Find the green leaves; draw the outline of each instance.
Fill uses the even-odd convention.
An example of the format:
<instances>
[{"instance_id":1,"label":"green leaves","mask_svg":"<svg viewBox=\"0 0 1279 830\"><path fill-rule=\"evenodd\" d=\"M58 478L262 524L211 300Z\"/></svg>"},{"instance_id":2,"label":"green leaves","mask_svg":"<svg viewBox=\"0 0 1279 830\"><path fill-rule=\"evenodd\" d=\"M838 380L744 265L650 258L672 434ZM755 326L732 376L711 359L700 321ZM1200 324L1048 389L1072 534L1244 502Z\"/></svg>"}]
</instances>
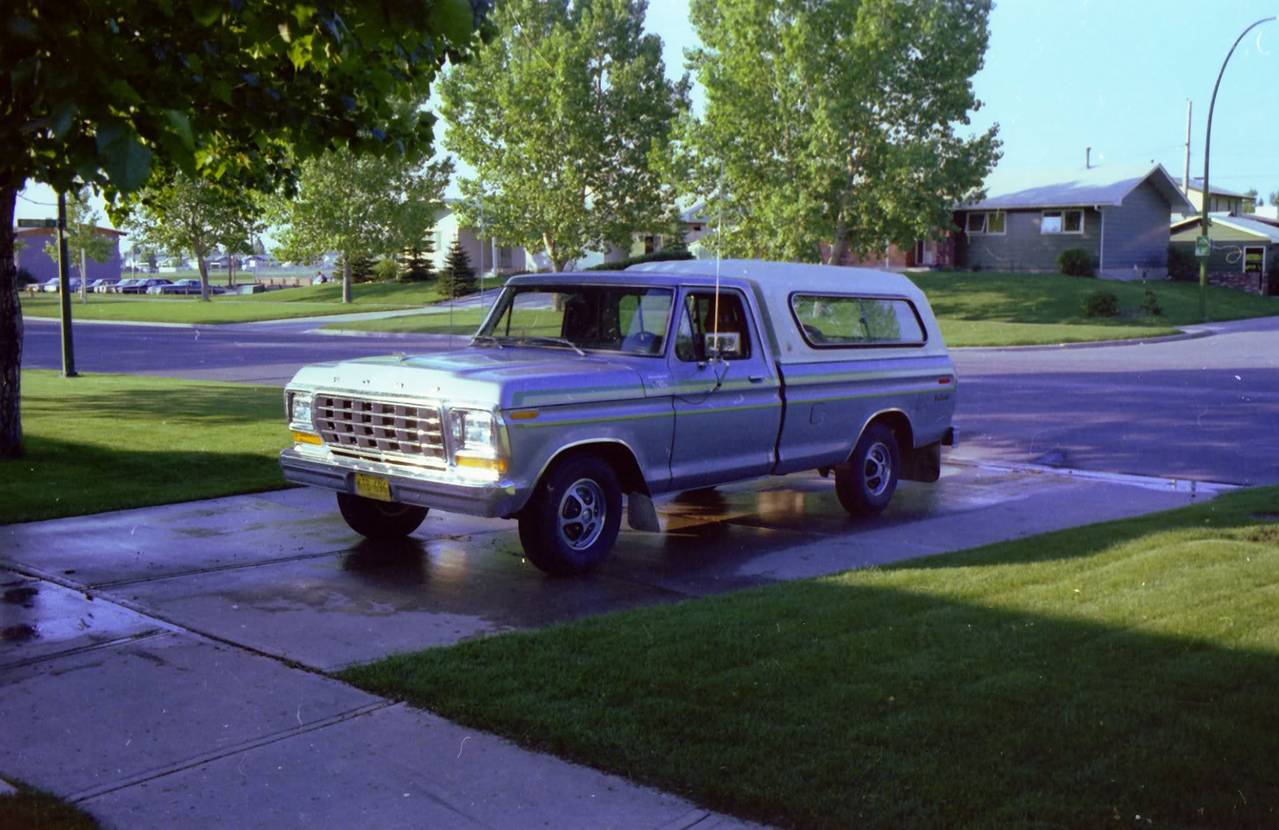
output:
<instances>
[{"instance_id":1,"label":"green leaves","mask_svg":"<svg viewBox=\"0 0 1279 830\"><path fill-rule=\"evenodd\" d=\"M139 188L145 183L151 172L152 153L124 123L112 121L101 125L95 138L98 155L106 172L110 185L122 192L130 192Z\"/></svg>"},{"instance_id":2,"label":"green leaves","mask_svg":"<svg viewBox=\"0 0 1279 830\"><path fill-rule=\"evenodd\" d=\"M435 0L429 15L430 27L440 32L452 42L461 44L470 38L473 25L473 13L470 3L465 0Z\"/></svg>"}]
</instances>

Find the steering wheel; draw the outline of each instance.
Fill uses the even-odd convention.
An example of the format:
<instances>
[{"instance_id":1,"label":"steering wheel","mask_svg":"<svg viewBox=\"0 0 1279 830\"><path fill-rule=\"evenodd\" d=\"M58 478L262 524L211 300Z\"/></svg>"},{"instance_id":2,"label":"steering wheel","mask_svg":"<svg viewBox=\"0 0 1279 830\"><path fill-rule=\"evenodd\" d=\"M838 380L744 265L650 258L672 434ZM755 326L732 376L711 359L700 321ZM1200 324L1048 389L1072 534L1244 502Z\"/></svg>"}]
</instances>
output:
<instances>
[{"instance_id":1,"label":"steering wheel","mask_svg":"<svg viewBox=\"0 0 1279 830\"><path fill-rule=\"evenodd\" d=\"M645 331L641 331L627 336L622 342L622 351L635 352L643 354L650 354L655 353L659 338L656 333Z\"/></svg>"}]
</instances>

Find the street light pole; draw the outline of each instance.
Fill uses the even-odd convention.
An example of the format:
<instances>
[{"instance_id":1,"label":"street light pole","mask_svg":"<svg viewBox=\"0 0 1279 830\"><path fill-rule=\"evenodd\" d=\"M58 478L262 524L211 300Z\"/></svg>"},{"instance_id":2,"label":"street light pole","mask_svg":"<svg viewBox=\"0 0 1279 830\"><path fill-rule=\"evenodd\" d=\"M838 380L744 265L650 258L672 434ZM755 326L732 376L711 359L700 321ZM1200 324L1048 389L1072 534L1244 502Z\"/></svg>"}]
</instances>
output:
<instances>
[{"instance_id":1,"label":"street light pole","mask_svg":"<svg viewBox=\"0 0 1279 830\"><path fill-rule=\"evenodd\" d=\"M75 368L68 267L68 249L66 235L67 222L65 193L59 189L57 197L57 208L58 212L56 229L58 257L63 376L69 378L78 376Z\"/></svg>"},{"instance_id":2,"label":"street light pole","mask_svg":"<svg viewBox=\"0 0 1279 830\"><path fill-rule=\"evenodd\" d=\"M1204 167L1201 212L1201 236L1207 239L1209 232L1209 216L1210 194L1209 175L1212 120L1217 93L1226 67L1235 50L1244 37L1253 29L1264 23L1278 19L1274 15L1257 20L1241 32L1228 52L1221 65L1213 90L1208 113L1205 140ZM1199 292L1199 310L1201 322L1206 322L1206 287L1208 256L1204 256L1200 259Z\"/></svg>"}]
</instances>

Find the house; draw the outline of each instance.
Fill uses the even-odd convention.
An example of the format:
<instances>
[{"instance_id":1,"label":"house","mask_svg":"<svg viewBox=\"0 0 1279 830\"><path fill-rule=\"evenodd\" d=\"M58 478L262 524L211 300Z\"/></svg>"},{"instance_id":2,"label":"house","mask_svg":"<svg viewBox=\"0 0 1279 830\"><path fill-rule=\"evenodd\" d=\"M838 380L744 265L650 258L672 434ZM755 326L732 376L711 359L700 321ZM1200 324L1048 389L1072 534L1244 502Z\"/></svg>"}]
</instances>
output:
<instances>
[{"instance_id":1,"label":"house","mask_svg":"<svg viewBox=\"0 0 1279 830\"><path fill-rule=\"evenodd\" d=\"M459 241L472 266L479 275L498 276L528 271L532 262L522 246L500 246L495 240L482 236L484 229L477 229L463 222L456 209L457 199L446 199L444 209L438 214L433 234L434 251L431 256L432 270L439 272L445 269L448 251L456 237Z\"/></svg>"},{"instance_id":2,"label":"house","mask_svg":"<svg viewBox=\"0 0 1279 830\"><path fill-rule=\"evenodd\" d=\"M1279 294L1279 275L1279 258L1279 225L1257 217L1211 214L1208 234L1212 247L1207 262L1208 280L1214 284L1225 285L1258 294ZM1201 233L1200 218L1190 216L1171 225L1171 243L1186 262L1197 262L1194 258L1195 240Z\"/></svg>"},{"instance_id":3,"label":"house","mask_svg":"<svg viewBox=\"0 0 1279 830\"><path fill-rule=\"evenodd\" d=\"M17 268L27 270L39 283L58 278L59 274L56 257L50 257L45 250L46 245L56 242L56 230L49 228L15 228L15 264ZM73 279L86 278L90 280L106 278L119 279L122 271L119 239L126 234L112 228L94 226L94 234L108 238L111 243L110 255L102 262L86 259L87 275L80 275L80 257L77 251L69 250L69 276Z\"/></svg>"},{"instance_id":4,"label":"house","mask_svg":"<svg viewBox=\"0 0 1279 830\"><path fill-rule=\"evenodd\" d=\"M1209 213L1249 214L1255 210L1255 201L1254 197L1212 184L1209 202ZM1192 177L1183 190L1195 210L1184 212L1185 216L1198 215L1203 208L1203 179Z\"/></svg>"},{"instance_id":5,"label":"house","mask_svg":"<svg viewBox=\"0 0 1279 830\"><path fill-rule=\"evenodd\" d=\"M993 174L986 184L987 197L961 206L954 215L958 232L955 251L955 266L977 270L1056 272L1058 256L1067 249L1082 249L1090 254L1099 275L1118 279L1166 277L1171 215L1194 209L1162 165L1139 167L1099 166L1062 174Z\"/></svg>"}]
</instances>

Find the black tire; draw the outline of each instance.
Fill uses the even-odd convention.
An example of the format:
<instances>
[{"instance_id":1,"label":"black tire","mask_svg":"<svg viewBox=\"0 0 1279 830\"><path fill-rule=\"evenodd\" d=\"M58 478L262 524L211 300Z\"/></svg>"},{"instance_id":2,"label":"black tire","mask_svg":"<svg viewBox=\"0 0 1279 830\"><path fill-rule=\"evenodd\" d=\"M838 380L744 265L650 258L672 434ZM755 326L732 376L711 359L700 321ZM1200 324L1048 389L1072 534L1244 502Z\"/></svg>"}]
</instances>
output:
<instances>
[{"instance_id":1,"label":"black tire","mask_svg":"<svg viewBox=\"0 0 1279 830\"><path fill-rule=\"evenodd\" d=\"M609 464L594 456L581 455L570 457L554 464L545 475L519 518L519 535L526 557L540 569L549 574L559 576L585 573L603 561L611 550L619 533L622 503L620 486L616 475Z\"/></svg>"},{"instance_id":2,"label":"black tire","mask_svg":"<svg viewBox=\"0 0 1279 830\"><path fill-rule=\"evenodd\" d=\"M428 508L392 502L384 502L347 493L337 493L337 500L340 512L351 529L371 540L384 541L404 538L418 528L428 514Z\"/></svg>"},{"instance_id":3,"label":"black tire","mask_svg":"<svg viewBox=\"0 0 1279 830\"><path fill-rule=\"evenodd\" d=\"M836 467L836 490L840 503L849 514L855 516L867 516L877 514L884 510L891 500L896 488L901 464L899 447L894 433L886 424L872 424L863 434L847 463Z\"/></svg>"}]
</instances>

